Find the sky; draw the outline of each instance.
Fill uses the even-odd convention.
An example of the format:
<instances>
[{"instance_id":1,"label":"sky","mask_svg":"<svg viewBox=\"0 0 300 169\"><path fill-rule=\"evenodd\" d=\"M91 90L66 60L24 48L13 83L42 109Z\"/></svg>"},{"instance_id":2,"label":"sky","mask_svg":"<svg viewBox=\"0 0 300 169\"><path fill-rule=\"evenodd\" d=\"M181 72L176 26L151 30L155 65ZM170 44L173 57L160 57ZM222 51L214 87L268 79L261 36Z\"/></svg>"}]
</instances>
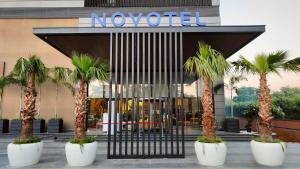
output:
<instances>
[{"instance_id":1,"label":"sky","mask_svg":"<svg viewBox=\"0 0 300 169\"><path fill-rule=\"evenodd\" d=\"M235 60L241 55L245 56L248 60L253 60L254 56L261 53L268 53L280 50L287 50L290 58L300 57L300 0L221 0L220 8L221 22L222 25L266 25L266 32L229 58L229 62ZM270 92L278 91L282 86L300 87L300 74L281 72L281 76L273 75L268 76ZM258 77L250 75L251 76L247 76L248 81L241 82L238 86L249 86L258 87ZM226 97L228 97L228 90L226 93ZM229 80L226 78L225 82Z\"/></svg>"}]
</instances>

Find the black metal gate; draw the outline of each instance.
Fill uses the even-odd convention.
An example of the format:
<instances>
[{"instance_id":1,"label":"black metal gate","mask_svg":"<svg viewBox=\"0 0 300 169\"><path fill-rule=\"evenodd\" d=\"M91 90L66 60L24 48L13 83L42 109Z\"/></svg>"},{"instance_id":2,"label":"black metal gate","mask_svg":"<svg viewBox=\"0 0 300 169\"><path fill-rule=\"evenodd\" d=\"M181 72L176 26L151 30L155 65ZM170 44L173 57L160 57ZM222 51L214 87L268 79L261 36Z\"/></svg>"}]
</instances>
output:
<instances>
[{"instance_id":1,"label":"black metal gate","mask_svg":"<svg viewBox=\"0 0 300 169\"><path fill-rule=\"evenodd\" d=\"M184 137L183 80L183 63L182 36L182 32L161 32L155 29L155 32L145 32L141 29L135 29L131 32L114 32L110 33L110 79L108 125L108 158L184 158L185 153L184 144Z\"/></svg>"}]
</instances>

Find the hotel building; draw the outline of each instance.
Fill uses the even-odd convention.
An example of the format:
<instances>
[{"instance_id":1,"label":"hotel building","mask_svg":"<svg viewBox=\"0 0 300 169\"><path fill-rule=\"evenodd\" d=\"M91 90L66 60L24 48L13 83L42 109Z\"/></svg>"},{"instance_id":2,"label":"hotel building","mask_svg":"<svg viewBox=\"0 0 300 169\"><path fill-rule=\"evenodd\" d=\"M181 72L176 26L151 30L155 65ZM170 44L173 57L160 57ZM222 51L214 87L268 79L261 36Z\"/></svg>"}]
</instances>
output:
<instances>
[{"instance_id":1,"label":"hotel building","mask_svg":"<svg viewBox=\"0 0 300 169\"><path fill-rule=\"evenodd\" d=\"M201 106L202 84L200 78L188 76L184 71L183 64L189 56L196 55L198 41L204 41L222 53L226 59L249 43L265 31L265 26L222 26L219 9L220 1L215 0L93 0L0 0L0 49L1 75L8 75L19 57L26 57L32 54L37 54L48 68L59 66L73 68L69 57L73 51L89 54L106 60L110 67L110 79L106 82L92 81L88 87L88 95L90 99L90 106L87 117L87 129L96 130L106 117L113 119L107 128L113 132L107 136L115 143L119 137L132 138L142 133L143 139L148 139L144 132L152 134L158 132L157 139L170 130L169 134L171 141L180 153L175 155L184 155L184 148L179 141L187 128L199 127L202 111ZM65 87L59 86L59 93L56 99L56 86L49 81L41 85L41 93L37 90L41 98L39 108L39 117L47 120L54 117L54 108L56 103L59 117L63 118L65 131L73 129L74 121L74 98L71 92ZM12 85L5 88L3 98L3 118L13 119L19 118L20 102L22 95L22 90L20 86ZM214 112L220 129L225 118L224 113L224 87L216 89L212 86L214 103ZM117 157L116 146L112 143L111 147L112 157ZM113 129L124 124L121 128L122 132ZM214 86L224 82L222 78ZM122 147L121 141L118 147Z\"/></svg>"}]
</instances>

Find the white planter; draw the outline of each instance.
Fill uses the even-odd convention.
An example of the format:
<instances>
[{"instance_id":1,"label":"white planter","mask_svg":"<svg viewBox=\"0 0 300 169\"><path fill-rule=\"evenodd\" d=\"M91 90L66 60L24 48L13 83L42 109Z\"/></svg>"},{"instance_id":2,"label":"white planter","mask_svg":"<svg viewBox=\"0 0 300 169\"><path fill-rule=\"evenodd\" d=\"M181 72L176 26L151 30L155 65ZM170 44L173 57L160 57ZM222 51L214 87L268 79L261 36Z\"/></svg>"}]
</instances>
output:
<instances>
[{"instance_id":1,"label":"white planter","mask_svg":"<svg viewBox=\"0 0 300 169\"><path fill-rule=\"evenodd\" d=\"M42 154L43 148L43 142L37 142L39 143L23 144L14 144L12 143L8 144L7 149L8 159L11 166L26 166L33 165L39 162L40 158Z\"/></svg>"},{"instance_id":2,"label":"white planter","mask_svg":"<svg viewBox=\"0 0 300 169\"><path fill-rule=\"evenodd\" d=\"M227 149L225 143L204 143L196 141L195 144L195 150L198 160L199 164L206 166L219 166L224 164L227 152Z\"/></svg>"},{"instance_id":3,"label":"white planter","mask_svg":"<svg viewBox=\"0 0 300 169\"><path fill-rule=\"evenodd\" d=\"M84 144L81 148L79 144L73 144L69 142L66 143L65 148L66 155L67 161L70 166L84 166L91 165L94 161L96 157L97 147L97 143L95 140L95 142Z\"/></svg>"},{"instance_id":4,"label":"white planter","mask_svg":"<svg viewBox=\"0 0 300 169\"><path fill-rule=\"evenodd\" d=\"M267 143L259 142L252 140L250 144L251 144L251 147L253 155L257 163L262 165L269 166L278 166L282 165L285 157L286 148L286 144L284 142L278 143Z\"/></svg>"}]
</instances>

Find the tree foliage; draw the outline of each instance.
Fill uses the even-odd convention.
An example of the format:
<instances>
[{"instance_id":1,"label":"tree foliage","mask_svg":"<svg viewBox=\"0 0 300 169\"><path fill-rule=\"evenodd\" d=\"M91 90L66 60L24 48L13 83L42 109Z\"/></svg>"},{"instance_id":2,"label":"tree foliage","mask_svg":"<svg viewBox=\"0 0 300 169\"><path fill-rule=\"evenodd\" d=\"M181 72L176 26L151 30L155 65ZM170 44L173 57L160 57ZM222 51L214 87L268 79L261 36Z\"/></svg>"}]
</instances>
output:
<instances>
[{"instance_id":1,"label":"tree foliage","mask_svg":"<svg viewBox=\"0 0 300 169\"><path fill-rule=\"evenodd\" d=\"M191 56L184 64L186 71L192 75L196 75L200 77L208 76L212 82L214 82L220 78L223 78L230 68L229 64L226 60L221 53L212 48L211 46L204 43L199 42L198 45L198 51L197 51L195 56Z\"/></svg>"},{"instance_id":2,"label":"tree foliage","mask_svg":"<svg viewBox=\"0 0 300 169\"><path fill-rule=\"evenodd\" d=\"M92 80L98 79L104 81L108 79L108 69L109 67L104 60L94 58L91 56L87 54L78 54L75 52L73 52L72 57L72 62L75 67L75 69L71 72L70 77L71 80L76 83L82 80L86 83L88 83Z\"/></svg>"},{"instance_id":3,"label":"tree foliage","mask_svg":"<svg viewBox=\"0 0 300 169\"><path fill-rule=\"evenodd\" d=\"M280 91L274 92L272 95L272 103L281 108L285 114L285 119L300 120L300 88L296 88L283 87Z\"/></svg>"},{"instance_id":4,"label":"tree foliage","mask_svg":"<svg viewBox=\"0 0 300 169\"><path fill-rule=\"evenodd\" d=\"M296 88L284 87L270 95L272 98L271 111L275 119L299 120L300 120L300 88ZM242 87L241 86L239 95L235 97L236 102L235 102L233 106L234 110L236 116L240 117L243 116L244 112L248 110L251 104L253 108L255 105L258 109L257 100L257 94L258 90L257 88L249 87ZM230 109L230 101L226 99L225 102L225 113L229 115Z\"/></svg>"},{"instance_id":5,"label":"tree foliage","mask_svg":"<svg viewBox=\"0 0 300 169\"><path fill-rule=\"evenodd\" d=\"M38 83L44 81L48 76L48 70L43 63L37 56L38 55L31 55L28 59L26 58L21 58L17 60L17 62L14 67L12 72L11 73L12 78L21 83L27 85L30 74L34 73L37 84Z\"/></svg>"},{"instance_id":6,"label":"tree foliage","mask_svg":"<svg viewBox=\"0 0 300 169\"><path fill-rule=\"evenodd\" d=\"M55 67L50 69L49 74L51 80L58 88L58 85L62 85L66 87L71 91L74 96L75 92L73 85L70 82L69 78L71 73L71 70L67 68L61 67Z\"/></svg>"},{"instance_id":7,"label":"tree foliage","mask_svg":"<svg viewBox=\"0 0 300 169\"><path fill-rule=\"evenodd\" d=\"M252 62L251 62L241 55L240 60L233 62L232 63L237 71L255 74L266 74L273 73L280 74L279 71L282 70L296 72L300 72L300 58L296 58L294 59L288 60L288 56L286 51L277 51L277 52L266 54L263 53L256 56L254 61Z\"/></svg>"},{"instance_id":8,"label":"tree foliage","mask_svg":"<svg viewBox=\"0 0 300 169\"><path fill-rule=\"evenodd\" d=\"M249 103L256 101L257 101L258 97L258 92L260 91L256 88L252 87L242 87L238 88L239 93L237 93L239 94L232 99L236 102L251 102Z\"/></svg>"}]
</instances>

